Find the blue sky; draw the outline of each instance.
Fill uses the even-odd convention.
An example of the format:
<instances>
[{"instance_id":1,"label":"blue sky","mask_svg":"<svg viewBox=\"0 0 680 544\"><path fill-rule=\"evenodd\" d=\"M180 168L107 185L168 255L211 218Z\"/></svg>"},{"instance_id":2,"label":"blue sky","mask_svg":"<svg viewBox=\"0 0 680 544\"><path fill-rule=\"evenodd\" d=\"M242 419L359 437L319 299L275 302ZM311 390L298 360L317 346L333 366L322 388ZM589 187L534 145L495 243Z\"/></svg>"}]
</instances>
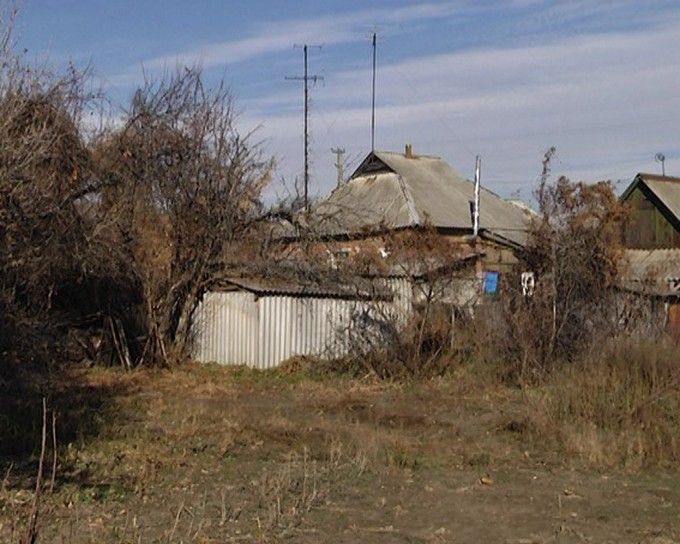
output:
<instances>
[{"instance_id":1,"label":"blue sky","mask_svg":"<svg viewBox=\"0 0 680 544\"><path fill-rule=\"evenodd\" d=\"M303 171L303 84L285 77L303 75L302 51L295 44L323 45L309 50L309 73L325 78L310 87L310 195L322 195L334 188L336 177L332 147L345 148L345 173L350 173L370 150L372 32L378 32L376 118L376 149L400 152L410 142L415 153L439 155L465 176L472 178L476 155L481 155L483 184L502 195L530 199L538 178L543 152L552 145L558 149L552 173L590 182L605 179L630 181L637 172L662 172L654 154L664 153L667 174L680 174L680 2L659 0L633 1L560 1L514 0L501 1L243 0L23 0L15 27L18 44L30 57L60 68L70 61L81 67L91 63L96 76L114 100L124 103L146 74L156 74L180 64L202 64L208 83L225 78L240 111L239 128L263 143L265 152L277 159L276 180L268 190L268 199L283 197Z\"/></svg>"}]
</instances>

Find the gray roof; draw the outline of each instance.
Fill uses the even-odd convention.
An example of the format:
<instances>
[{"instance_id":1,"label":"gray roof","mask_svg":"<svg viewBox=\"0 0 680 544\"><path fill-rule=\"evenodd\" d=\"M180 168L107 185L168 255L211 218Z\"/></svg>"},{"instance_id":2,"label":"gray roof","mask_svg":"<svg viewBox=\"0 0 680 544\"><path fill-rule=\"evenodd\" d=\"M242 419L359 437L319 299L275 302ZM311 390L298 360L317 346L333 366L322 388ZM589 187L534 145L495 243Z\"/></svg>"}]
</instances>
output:
<instances>
[{"instance_id":1,"label":"gray roof","mask_svg":"<svg viewBox=\"0 0 680 544\"><path fill-rule=\"evenodd\" d=\"M675 177L654 175L652 174L638 173L634 180L624 192L621 197L624 201L636 187L642 183L648 188L669 211L673 215L677 221L680 221L680 178Z\"/></svg>"},{"instance_id":2,"label":"gray roof","mask_svg":"<svg viewBox=\"0 0 680 544\"><path fill-rule=\"evenodd\" d=\"M656 249L646 250L630 249L624 251L624 264L619 276L620 286L631 291L660 296L680 296L680 249Z\"/></svg>"},{"instance_id":3,"label":"gray roof","mask_svg":"<svg viewBox=\"0 0 680 544\"><path fill-rule=\"evenodd\" d=\"M429 224L440 229L460 230L466 233L472 233L471 203L474 199L474 184L462 176L439 157L413 155L409 157L399 153L385 152L371 152L346 183L339 186L326 198L318 203L313 210L313 218L322 225L322 232L326 234L349 234L368 229L401 229ZM530 212L482 187L480 195L480 234L512 246L525 245Z\"/></svg>"},{"instance_id":4,"label":"gray roof","mask_svg":"<svg viewBox=\"0 0 680 544\"><path fill-rule=\"evenodd\" d=\"M390 291L380 286L375 285L368 280L363 281L357 277L351 286L335 283L322 284L316 281L302 281L298 279L277 279L258 277L228 277L217 283L213 288L218 291L245 290L259 296L287 296L299 298L332 298L356 300L371 300L375 299L390 300L393 295Z\"/></svg>"}]
</instances>

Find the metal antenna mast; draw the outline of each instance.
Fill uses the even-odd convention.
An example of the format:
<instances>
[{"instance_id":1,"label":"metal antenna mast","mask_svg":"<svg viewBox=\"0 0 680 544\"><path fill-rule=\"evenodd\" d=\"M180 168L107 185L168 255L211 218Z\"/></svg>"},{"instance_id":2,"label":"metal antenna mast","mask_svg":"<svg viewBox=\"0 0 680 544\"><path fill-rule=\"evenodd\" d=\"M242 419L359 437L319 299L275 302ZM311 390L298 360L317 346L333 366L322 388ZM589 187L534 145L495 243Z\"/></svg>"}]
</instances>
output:
<instances>
[{"instance_id":1,"label":"metal antenna mast","mask_svg":"<svg viewBox=\"0 0 680 544\"><path fill-rule=\"evenodd\" d=\"M373 58L372 85L372 99L371 122L371 151L374 152L375 150L375 108L376 86L376 69L377 47L377 36L375 31L372 36Z\"/></svg>"},{"instance_id":2,"label":"metal antenna mast","mask_svg":"<svg viewBox=\"0 0 680 544\"><path fill-rule=\"evenodd\" d=\"M308 199L309 171L309 154L308 147L309 143L308 126L308 81L311 80L315 83L324 78L316 75L308 76L308 47L322 48L321 45L308 46L307 44L303 44L304 74L302 77L296 76L284 78L290 80L302 80L304 83L304 206L305 212L309 212ZM293 47L299 47L297 44Z\"/></svg>"}]
</instances>

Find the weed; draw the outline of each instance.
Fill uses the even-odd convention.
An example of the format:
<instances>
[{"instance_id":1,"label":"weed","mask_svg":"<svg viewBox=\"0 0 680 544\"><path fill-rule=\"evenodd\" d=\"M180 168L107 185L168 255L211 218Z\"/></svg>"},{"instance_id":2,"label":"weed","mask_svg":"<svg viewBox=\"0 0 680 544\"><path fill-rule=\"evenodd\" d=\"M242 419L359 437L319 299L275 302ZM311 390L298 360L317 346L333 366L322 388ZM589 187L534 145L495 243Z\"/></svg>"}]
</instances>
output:
<instances>
[{"instance_id":1,"label":"weed","mask_svg":"<svg viewBox=\"0 0 680 544\"><path fill-rule=\"evenodd\" d=\"M385 448L385 455L387 466L391 466L403 469L415 470L422 468L425 464L424 459L421 455L403 448Z\"/></svg>"}]
</instances>

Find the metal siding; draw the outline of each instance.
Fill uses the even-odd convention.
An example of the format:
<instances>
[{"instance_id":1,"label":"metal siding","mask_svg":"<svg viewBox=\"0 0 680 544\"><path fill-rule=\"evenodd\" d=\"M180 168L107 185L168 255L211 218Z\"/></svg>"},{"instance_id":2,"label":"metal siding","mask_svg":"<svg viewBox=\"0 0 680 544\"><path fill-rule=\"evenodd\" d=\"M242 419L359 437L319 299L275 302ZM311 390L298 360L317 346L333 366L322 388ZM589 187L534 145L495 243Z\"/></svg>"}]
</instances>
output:
<instances>
[{"instance_id":1,"label":"metal siding","mask_svg":"<svg viewBox=\"0 0 680 544\"><path fill-rule=\"evenodd\" d=\"M295 299L287 296L267 296L259 298L258 303L261 315L259 326L260 360L256 366L265 369L274 367L291 356L294 332L294 307L292 303Z\"/></svg>"},{"instance_id":2,"label":"metal siding","mask_svg":"<svg viewBox=\"0 0 680 544\"><path fill-rule=\"evenodd\" d=\"M193 320L193 337L192 356L197 360L204 363L207 351L206 343L211 331L214 321L211 316L212 312L206 303L212 293L207 293L202 301L199 305L194 313Z\"/></svg>"},{"instance_id":3,"label":"metal siding","mask_svg":"<svg viewBox=\"0 0 680 544\"><path fill-rule=\"evenodd\" d=\"M243 364L262 369L273 368L294 355L307 355L323 357L341 357L349 352L349 328L353 323L353 316L365 310L374 315L397 315L399 319L404 319L410 311L411 299L411 287L408 280L389 280L389 286L396 296L393 303L382 302L377 308L373 302L338 299L282 296L262 296L258 298L248 292L239 291L207 293L197 310L194 324L195 340L193 355L198 361L225 364Z\"/></svg>"},{"instance_id":4,"label":"metal siding","mask_svg":"<svg viewBox=\"0 0 680 544\"><path fill-rule=\"evenodd\" d=\"M216 362L222 364L244 364L253 365L258 359L256 339L258 320L257 308L251 294L242 292L231 292L227 293L207 293L197 310L194 325L196 336L193 355L196 359L202 362Z\"/></svg>"},{"instance_id":5,"label":"metal siding","mask_svg":"<svg viewBox=\"0 0 680 544\"><path fill-rule=\"evenodd\" d=\"M259 368L263 366L266 362L267 352L265 348L266 344L266 340L264 337L265 331L269 330L270 313L264 307L264 301L261 297L257 302L259 312L258 329L258 347L259 359L256 365Z\"/></svg>"},{"instance_id":6,"label":"metal siding","mask_svg":"<svg viewBox=\"0 0 680 544\"><path fill-rule=\"evenodd\" d=\"M384 281L392 293L393 297L392 303L388 305L393 316L397 318L399 324L404 325L412 313L413 297L413 285L411 280L406 278L391 278Z\"/></svg>"}]
</instances>

